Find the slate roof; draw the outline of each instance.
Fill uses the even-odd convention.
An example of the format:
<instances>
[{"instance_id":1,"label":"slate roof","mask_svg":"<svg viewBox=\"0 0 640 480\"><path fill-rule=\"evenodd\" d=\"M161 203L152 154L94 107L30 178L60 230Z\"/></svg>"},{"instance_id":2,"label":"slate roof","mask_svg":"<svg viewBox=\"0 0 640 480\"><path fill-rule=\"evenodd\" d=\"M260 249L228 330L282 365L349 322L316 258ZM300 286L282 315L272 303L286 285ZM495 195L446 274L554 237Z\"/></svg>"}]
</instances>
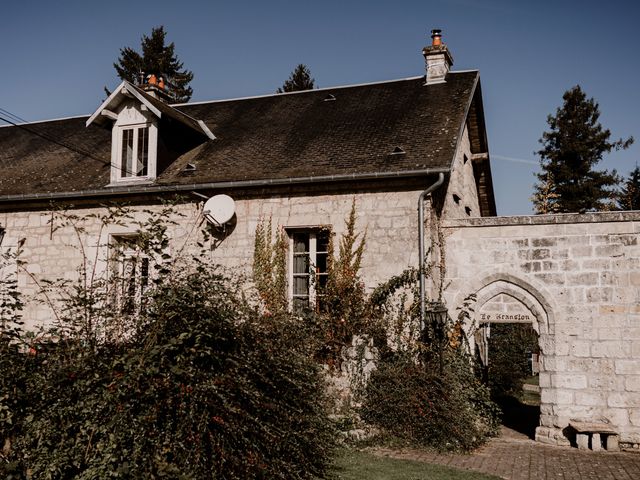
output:
<instances>
[{"instance_id":1,"label":"slate roof","mask_svg":"<svg viewBox=\"0 0 640 480\"><path fill-rule=\"evenodd\" d=\"M178 105L172 107L194 119L203 120L215 136L215 140L203 139L203 143L177 158L154 182L154 190L172 186L234 182L262 182L317 177L357 175L445 171L450 170L458 141L478 83L478 72L449 72L446 83L425 86L423 77L363 85L332 88L251 98ZM71 196L112 191L115 187L108 187L111 140L110 130L96 125L85 126L86 116L0 128L0 200L67 194ZM196 165L196 171L186 176L183 171L187 164ZM399 146L405 153L391 154Z\"/></svg>"},{"instance_id":2,"label":"slate roof","mask_svg":"<svg viewBox=\"0 0 640 480\"><path fill-rule=\"evenodd\" d=\"M126 97L122 93L123 89L133 93L139 100L144 102L149 107L157 111L164 119L169 118L181 123L195 131L205 135L213 139L215 138L210 131L202 127L197 120L189 116L183 112L174 108L163 101L152 96L143 90L124 80L102 104L94 114L87 120L86 125L93 123L100 125L110 125L111 120L101 115L103 109L111 108L113 104L116 108Z\"/></svg>"}]
</instances>

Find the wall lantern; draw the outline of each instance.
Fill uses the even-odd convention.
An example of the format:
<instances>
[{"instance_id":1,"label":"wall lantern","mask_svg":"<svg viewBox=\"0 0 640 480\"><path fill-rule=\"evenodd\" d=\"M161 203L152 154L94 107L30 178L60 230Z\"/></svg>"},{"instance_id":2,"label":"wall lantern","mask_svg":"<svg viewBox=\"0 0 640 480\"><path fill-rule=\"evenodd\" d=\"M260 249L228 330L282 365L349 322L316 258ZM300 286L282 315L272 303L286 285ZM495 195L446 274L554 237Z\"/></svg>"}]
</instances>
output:
<instances>
[{"instance_id":1,"label":"wall lantern","mask_svg":"<svg viewBox=\"0 0 640 480\"><path fill-rule=\"evenodd\" d=\"M439 358L439 364L440 376L443 372L443 346L445 335L445 328L448 317L448 310L444 303L440 301L429 302L426 309L426 314L427 320L432 329L435 334L435 338L438 344Z\"/></svg>"}]
</instances>

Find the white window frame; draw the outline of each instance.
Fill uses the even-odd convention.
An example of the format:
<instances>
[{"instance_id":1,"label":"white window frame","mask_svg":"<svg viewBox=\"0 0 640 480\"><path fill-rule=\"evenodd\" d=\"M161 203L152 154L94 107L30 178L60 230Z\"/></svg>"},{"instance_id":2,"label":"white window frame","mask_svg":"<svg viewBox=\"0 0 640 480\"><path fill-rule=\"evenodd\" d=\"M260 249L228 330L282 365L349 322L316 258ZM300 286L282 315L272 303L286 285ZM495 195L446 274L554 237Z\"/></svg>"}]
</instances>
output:
<instances>
[{"instance_id":1,"label":"white window frame","mask_svg":"<svg viewBox=\"0 0 640 480\"><path fill-rule=\"evenodd\" d=\"M16 282L15 285L17 288L18 274L18 265L17 258L11 253L15 253L17 247L0 246L0 281L3 285L0 285L0 302L9 304L13 304L13 299L9 298L8 290L4 287L7 286L7 282Z\"/></svg>"},{"instance_id":2,"label":"white window frame","mask_svg":"<svg viewBox=\"0 0 640 480\"><path fill-rule=\"evenodd\" d=\"M292 311L298 310L295 303L295 298L308 299L308 307L316 310L321 307L318 302L319 292L318 294L319 277L323 277L328 278L327 270L329 259L328 244L330 240L331 232L330 228L323 226L319 227L287 227L288 240L289 244L288 253L287 283L289 304ZM295 272L296 265L295 257L302 254L308 256L308 268L307 272ZM308 251L302 252L295 252L295 236L302 235L306 237L308 245ZM295 293L295 277L307 277L307 294ZM318 251L318 238L323 235L327 235L327 249ZM319 272L317 268L318 266L318 255L325 255L326 257L324 270Z\"/></svg>"},{"instance_id":3,"label":"white window frame","mask_svg":"<svg viewBox=\"0 0 640 480\"><path fill-rule=\"evenodd\" d=\"M113 234L110 239L109 246L110 250L109 257L110 266L109 271L113 281L112 287L114 287L112 298L115 303L116 308L126 314L137 315L144 305L144 294L150 285L151 271L151 258L134 245L138 236L134 234ZM132 271L126 272L131 267Z\"/></svg>"},{"instance_id":4,"label":"white window frame","mask_svg":"<svg viewBox=\"0 0 640 480\"><path fill-rule=\"evenodd\" d=\"M117 160L121 178L128 180L135 177L139 177L148 178L149 156L149 127L146 123L139 125L133 125L120 127L120 145L119 154ZM126 138L130 139L132 144L130 160L124 156ZM146 158L140 158L143 157L146 152ZM129 131L131 135L126 135Z\"/></svg>"},{"instance_id":5,"label":"white window frame","mask_svg":"<svg viewBox=\"0 0 640 480\"><path fill-rule=\"evenodd\" d=\"M121 115L127 119L118 118L113 127L112 132L111 167L111 173L110 180L111 184L136 183L147 183L153 181L157 175L157 156L158 130L156 122L147 120L140 112L128 110L128 115ZM123 144L125 137L125 131L129 130L133 130L133 145L134 143L132 164L135 165L138 159L138 143L140 135L140 131L145 128L147 129L147 170L145 175L130 175L134 172L125 172L123 168Z\"/></svg>"}]
</instances>

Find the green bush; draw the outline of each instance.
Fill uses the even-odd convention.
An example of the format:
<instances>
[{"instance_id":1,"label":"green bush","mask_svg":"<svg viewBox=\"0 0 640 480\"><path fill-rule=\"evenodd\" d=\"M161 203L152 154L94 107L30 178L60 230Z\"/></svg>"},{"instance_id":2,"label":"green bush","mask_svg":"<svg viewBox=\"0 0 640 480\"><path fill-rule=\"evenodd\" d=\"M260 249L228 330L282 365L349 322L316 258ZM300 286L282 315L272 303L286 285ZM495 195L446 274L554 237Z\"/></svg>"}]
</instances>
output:
<instances>
[{"instance_id":1,"label":"green bush","mask_svg":"<svg viewBox=\"0 0 640 480\"><path fill-rule=\"evenodd\" d=\"M488 389L477 380L468 357L458 349L449 349L446 354L446 368L440 376L437 362L418 362L414 356L404 352L393 355L379 363L377 370L373 372L366 388L365 399L362 409L363 419L395 437L406 440L414 444L449 451L468 451L480 445L497 431L497 409L490 399Z\"/></svg>"},{"instance_id":2,"label":"green bush","mask_svg":"<svg viewBox=\"0 0 640 480\"><path fill-rule=\"evenodd\" d=\"M489 338L489 351L488 380L492 394L496 397L507 395L521 396L524 380L531 375L531 367L528 361L532 352L538 351L538 338L537 334L530 324L504 323L505 324L495 323L491 325L491 334Z\"/></svg>"},{"instance_id":3,"label":"green bush","mask_svg":"<svg viewBox=\"0 0 640 480\"><path fill-rule=\"evenodd\" d=\"M0 468L2 478L12 477L101 479L114 478L211 478L234 479L269 478L305 479L324 476L334 444L334 433L327 415L322 374L309 353L306 328L301 328L301 320L286 315L264 317L250 307L222 276L202 267L198 272L179 276L158 286L147 309L137 321L138 328L127 342L91 346L76 337L40 347L36 356L17 356L30 363L33 373L26 378L25 397L30 400L20 427L13 430L12 446ZM3 383L11 372L2 369Z\"/></svg>"}]
</instances>

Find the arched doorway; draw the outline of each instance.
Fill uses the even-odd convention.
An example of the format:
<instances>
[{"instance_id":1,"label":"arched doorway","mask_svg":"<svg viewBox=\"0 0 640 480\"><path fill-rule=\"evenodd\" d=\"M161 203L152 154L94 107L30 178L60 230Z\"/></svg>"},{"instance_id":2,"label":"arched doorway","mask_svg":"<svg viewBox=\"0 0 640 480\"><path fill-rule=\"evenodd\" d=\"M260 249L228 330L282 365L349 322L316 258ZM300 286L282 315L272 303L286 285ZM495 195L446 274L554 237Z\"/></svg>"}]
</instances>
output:
<instances>
[{"instance_id":1,"label":"arched doorway","mask_svg":"<svg viewBox=\"0 0 640 480\"><path fill-rule=\"evenodd\" d=\"M476 285L472 292L476 299L472 321L469 330L471 344L484 368L485 380L493 387L509 383L504 381L509 374L520 375L525 385L513 386L514 390L520 388L516 393L503 389L504 394L496 398L503 411L503 424L507 427L535 439L536 429L541 424L539 415L553 407L544 404L545 397L541 392L549 386L538 384L539 374L545 367L544 356L553 355L550 316L551 309L540 290L529 283L511 275L502 273L487 276ZM496 381L496 372L505 373L505 377Z\"/></svg>"}]
</instances>

